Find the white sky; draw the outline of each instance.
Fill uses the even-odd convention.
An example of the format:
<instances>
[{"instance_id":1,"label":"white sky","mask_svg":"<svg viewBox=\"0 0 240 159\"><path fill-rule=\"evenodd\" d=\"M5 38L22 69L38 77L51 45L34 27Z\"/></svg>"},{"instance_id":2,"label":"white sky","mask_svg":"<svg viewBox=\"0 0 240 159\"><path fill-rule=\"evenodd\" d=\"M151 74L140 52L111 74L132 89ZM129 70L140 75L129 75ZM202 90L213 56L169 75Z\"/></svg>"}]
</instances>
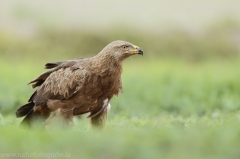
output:
<instances>
[{"instance_id":1,"label":"white sky","mask_svg":"<svg viewBox=\"0 0 240 159\"><path fill-rule=\"evenodd\" d=\"M219 20L229 17L239 20L240 18L240 0L170 0L121 0L117 1L105 0L98 1L88 0L43 0L39 1L33 0L18 0L14 1L10 0L0 0L0 29L17 30L30 30L35 27L40 27L44 25L52 27L75 28L88 27L86 28L101 29L114 27L117 25L128 26L126 27L142 29L148 31L162 29L169 27L177 27L192 31L200 30L207 25Z\"/></svg>"}]
</instances>

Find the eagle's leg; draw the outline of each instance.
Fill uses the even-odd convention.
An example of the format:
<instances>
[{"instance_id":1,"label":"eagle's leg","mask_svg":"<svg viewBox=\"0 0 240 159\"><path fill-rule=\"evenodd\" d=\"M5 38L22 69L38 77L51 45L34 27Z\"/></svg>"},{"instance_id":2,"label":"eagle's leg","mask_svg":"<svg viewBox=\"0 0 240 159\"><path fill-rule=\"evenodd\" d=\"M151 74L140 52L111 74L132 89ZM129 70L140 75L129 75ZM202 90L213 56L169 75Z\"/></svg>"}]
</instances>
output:
<instances>
[{"instance_id":1,"label":"eagle's leg","mask_svg":"<svg viewBox=\"0 0 240 159\"><path fill-rule=\"evenodd\" d=\"M91 124L93 127L102 128L103 128L103 127L105 124L107 120L107 115L110 110L111 106L109 102L107 106L108 107L106 107L99 113L95 116L91 117Z\"/></svg>"},{"instance_id":2,"label":"eagle's leg","mask_svg":"<svg viewBox=\"0 0 240 159\"><path fill-rule=\"evenodd\" d=\"M54 125L56 125L60 127L67 127L71 125L72 125L73 121L72 118L73 120L73 109L62 109L58 108L58 109L52 112L49 117L46 121L46 127L47 129L53 126Z\"/></svg>"}]
</instances>

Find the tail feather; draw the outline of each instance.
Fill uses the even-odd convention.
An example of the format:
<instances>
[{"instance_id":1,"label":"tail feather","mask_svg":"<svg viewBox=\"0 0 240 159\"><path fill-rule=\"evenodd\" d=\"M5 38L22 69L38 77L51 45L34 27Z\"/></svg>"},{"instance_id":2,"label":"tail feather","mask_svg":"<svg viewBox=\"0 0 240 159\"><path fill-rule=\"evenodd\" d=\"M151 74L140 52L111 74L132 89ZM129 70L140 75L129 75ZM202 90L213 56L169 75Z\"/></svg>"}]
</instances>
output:
<instances>
[{"instance_id":1,"label":"tail feather","mask_svg":"<svg viewBox=\"0 0 240 159\"><path fill-rule=\"evenodd\" d=\"M24 116L26 117L22 120L21 125L23 125L30 126L32 119L34 116L33 109L34 105L35 105L33 101L30 101L30 102L20 107L16 112L16 116L17 118L21 117L25 117Z\"/></svg>"},{"instance_id":2,"label":"tail feather","mask_svg":"<svg viewBox=\"0 0 240 159\"><path fill-rule=\"evenodd\" d=\"M20 117L24 117L24 118L21 123L21 125L28 126L26 127L31 127L36 125L37 127L41 127L40 124L34 124L39 121L40 121L42 124L45 119L46 121L46 118L50 115L48 114L42 114L42 112L38 111L34 111L33 106L34 108L35 103L31 101L31 102L28 103L19 108L16 112L16 116L19 118Z\"/></svg>"},{"instance_id":3,"label":"tail feather","mask_svg":"<svg viewBox=\"0 0 240 159\"><path fill-rule=\"evenodd\" d=\"M17 118L21 117L26 116L31 112L34 106L34 105L33 101L30 102L20 107L16 112L16 116Z\"/></svg>"},{"instance_id":4,"label":"tail feather","mask_svg":"<svg viewBox=\"0 0 240 159\"><path fill-rule=\"evenodd\" d=\"M35 123L39 121L40 123L40 120L44 120L43 119L40 113L38 112L34 112L33 109L26 115L26 117L22 120L21 125L29 127L35 127L33 126L37 127L41 127L41 125L39 124L37 124ZM43 123L42 121L41 123Z\"/></svg>"}]
</instances>

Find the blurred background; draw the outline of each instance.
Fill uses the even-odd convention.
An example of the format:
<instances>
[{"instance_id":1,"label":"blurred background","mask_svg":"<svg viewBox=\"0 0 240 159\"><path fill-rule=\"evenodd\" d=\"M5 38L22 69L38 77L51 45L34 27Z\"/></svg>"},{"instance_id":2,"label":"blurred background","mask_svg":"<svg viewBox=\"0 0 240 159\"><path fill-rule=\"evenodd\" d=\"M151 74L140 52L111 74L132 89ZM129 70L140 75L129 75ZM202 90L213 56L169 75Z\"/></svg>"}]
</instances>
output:
<instances>
[{"instance_id":1,"label":"blurred background","mask_svg":"<svg viewBox=\"0 0 240 159\"><path fill-rule=\"evenodd\" d=\"M170 2L165 0L137 1L112 1L108 0L100 1L79 1L75 0L69 1L58 0L49 1L45 0L41 1L36 1L24 0L22 1L1 1L0 16L1 20L0 25L1 57L21 58L29 57L50 58L54 57L55 60L67 58L74 58L80 56L90 56L94 55L107 44L114 40L120 39L129 41L141 46L145 50L146 54L144 58L152 56L160 58L172 56L173 57L197 61L209 58L230 58L239 56L239 51L240 35L239 26L240 12L239 8L240 2L237 0L230 0L210 1L204 0L199 2L188 0L174 0Z\"/></svg>"},{"instance_id":2,"label":"blurred background","mask_svg":"<svg viewBox=\"0 0 240 159\"><path fill-rule=\"evenodd\" d=\"M125 61L123 77L124 93L118 98L113 98L113 112L131 115L148 114L158 114L163 112L174 113L195 114L199 115L228 108L232 111L240 108L235 92L240 91L238 82L239 78L240 36L240 2L236 0L206 1L177 0L169 1L164 0L138 1L112 1L108 0L100 1L61 1L57 0L49 1L45 0L41 1L21 0L23 1L0 1L0 60L1 64L0 102L0 113L12 114L18 106L23 105L33 91L26 83L44 71L43 67L45 63L81 57L90 57L96 54L109 43L117 39L128 41L143 48L144 56L132 57ZM205 110L208 106L214 108ZM219 97L226 102L219 101Z\"/></svg>"},{"instance_id":3,"label":"blurred background","mask_svg":"<svg viewBox=\"0 0 240 159\"><path fill-rule=\"evenodd\" d=\"M79 130L67 135L63 132L42 133L38 131L26 131L14 127L6 128L1 127L1 150L5 152L63 152L67 151L73 156L87 158L192 158L239 158L240 108L240 7L240 0L170 0L126 0L116 1L104 0L100 1L88 0L50 0L33 1L29 0L1 0L0 5L0 126L4 125L17 126L22 119L15 119L15 112L18 107L25 104L34 90L27 83L43 72L45 63L92 56L96 55L101 49L114 40L125 40L141 47L144 51L144 56L133 56L124 61L123 80L123 94L113 98L111 102L112 107L105 131L99 135L89 131L90 126L86 118L74 118L75 129Z\"/></svg>"}]
</instances>

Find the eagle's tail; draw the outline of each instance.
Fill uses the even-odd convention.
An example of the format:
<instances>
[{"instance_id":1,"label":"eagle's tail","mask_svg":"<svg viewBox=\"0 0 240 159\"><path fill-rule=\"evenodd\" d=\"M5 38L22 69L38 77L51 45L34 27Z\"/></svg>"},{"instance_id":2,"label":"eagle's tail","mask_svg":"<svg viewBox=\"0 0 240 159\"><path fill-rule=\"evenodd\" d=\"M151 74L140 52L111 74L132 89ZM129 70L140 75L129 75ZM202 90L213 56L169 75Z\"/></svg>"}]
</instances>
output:
<instances>
[{"instance_id":1,"label":"eagle's tail","mask_svg":"<svg viewBox=\"0 0 240 159\"><path fill-rule=\"evenodd\" d=\"M17 118L21 117L26 116L31 112L34 106L35 105L33 101L30 101L30 102L20 107L16 112L16 116Z\"/></svg>"},{"instance_id":2,"label":"eagle's tail","mask_svg":"<svg viewBox=\"0 0 240 159\"><path fill-rule=\"evenodd\" d=\"M21 123L22 124L29 126L30 125L31 117L32 119L33 109L34 105L35 105L33 101L30 101L30 102L20 107L16 112L16 116L17 118L26 116Z\"/></svg>"},{"instance_id":3,"label":"eagle's tail","mask_svg":"<svg viewBox=\"0 0 240 159\"><path fill-rule=\"evenodd\" d=\"M25 117L24 118L21 123L21 125L28 126L26 127L31 127L35 125L38 127L42 127L38 124L35 124L37 122L41 122L42 124L45 119L46 121L46 118L50 115L48 114L43 114L39 111L34 111L33 106L34 108L35 103L32 101L30 101L30 102L20 107L16 112L16 116L17 118L21 117Z\"/></svg>"},{"instance_id":4,"label":"eagle's tail","mask_svg":"<svg viewBox=\"0 0 240 159\"><path fill-rule=\"evenodd\" d=\"M24 116L26 117L22 120L21 125L30 126L32 121L37 117L39 116L39 113L38 112L34 112L33 109L34 105L35 105L33 101L30 101L30 102L20 107L16 112L16 116L17 118L21 117L25 117Z\"/></svg>"}]
</instances>

